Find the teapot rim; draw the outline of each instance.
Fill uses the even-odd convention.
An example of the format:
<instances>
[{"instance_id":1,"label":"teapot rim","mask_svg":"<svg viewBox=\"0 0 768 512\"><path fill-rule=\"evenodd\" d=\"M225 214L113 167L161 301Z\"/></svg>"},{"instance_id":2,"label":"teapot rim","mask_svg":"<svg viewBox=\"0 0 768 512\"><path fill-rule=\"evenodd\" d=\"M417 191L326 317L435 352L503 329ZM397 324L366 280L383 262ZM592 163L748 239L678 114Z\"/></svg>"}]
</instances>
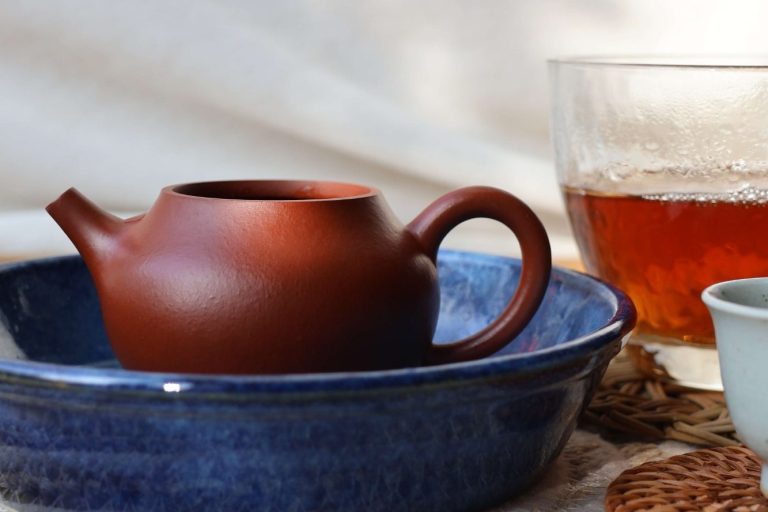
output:
<instances>
[{"instance_id":1,"label":"teapot rim","mask_svg":"<svg viewBox=\"0 0 768 512\"><path fill-rule=\"evenodd\" d=\"M204 200L255 202L324 202L341 201L370 198L381 194L378 189L364 185L346 182L321 180L246 179L218 180L181 183L163 187L161 194L182 198Z\"/></svg>"}]
</instances>

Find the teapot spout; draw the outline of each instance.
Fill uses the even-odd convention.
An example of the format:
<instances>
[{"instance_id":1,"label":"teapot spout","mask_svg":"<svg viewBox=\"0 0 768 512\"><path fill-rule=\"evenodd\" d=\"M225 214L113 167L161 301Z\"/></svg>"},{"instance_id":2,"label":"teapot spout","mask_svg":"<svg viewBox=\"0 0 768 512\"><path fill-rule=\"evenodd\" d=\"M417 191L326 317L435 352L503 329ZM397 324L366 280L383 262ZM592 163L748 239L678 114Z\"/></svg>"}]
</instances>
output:
<instances>
[{"instance_id":1,"label":"teapot spout","mask_svg":"<svg viewBox=\"0 0 768 512\"><path fill-rule=\"evenodd\" d=\"M88 265L104 258L111 250L114 245L112 242L124 225L124 221L100 208L74 188L70 188L57 199L47 206L46 210L71 240Z\"/></svg>"}]
</instances>

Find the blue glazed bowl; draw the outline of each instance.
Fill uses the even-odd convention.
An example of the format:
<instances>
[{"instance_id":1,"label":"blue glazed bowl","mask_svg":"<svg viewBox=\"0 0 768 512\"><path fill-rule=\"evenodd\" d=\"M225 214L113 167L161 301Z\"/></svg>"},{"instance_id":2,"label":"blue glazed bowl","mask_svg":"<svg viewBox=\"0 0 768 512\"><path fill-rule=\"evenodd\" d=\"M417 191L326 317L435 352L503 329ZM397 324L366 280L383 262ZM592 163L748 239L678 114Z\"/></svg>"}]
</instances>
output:
<instances>
[{"instance_id":1,"label":"blue glazed bowl","mask_svg":"<svg viewBox=\"0 0 768 512\"><path fill-rule=\"evenodd\" d=\"M500 503L529 486L561 451L606 367L634 323L634 308L623 294L588 276L556 268L543 304L531 324L499 354L479 361L441 366L372 372L281 376L201 376L135 372L117 369L103 330L97 299L88 273L78 256L14 263L0 270L0 375L0 495L6 504L20 510L48 507L67 510L318 511L472 511ZM441 310L437 340L454 340L481 328L501 311L515 287L520 268L519 260L445 250L440 256Z\"/></svg>"}]
</instances>

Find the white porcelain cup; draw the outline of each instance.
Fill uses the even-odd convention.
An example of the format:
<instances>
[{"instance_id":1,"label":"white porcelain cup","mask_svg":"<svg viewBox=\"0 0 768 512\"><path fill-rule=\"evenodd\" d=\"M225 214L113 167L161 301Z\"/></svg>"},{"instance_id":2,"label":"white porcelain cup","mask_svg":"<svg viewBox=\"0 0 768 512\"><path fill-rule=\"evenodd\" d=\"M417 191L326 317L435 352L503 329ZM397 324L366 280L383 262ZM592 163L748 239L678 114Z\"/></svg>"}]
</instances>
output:
<instances>
[{"instance_id":1,"label":"white porcelain cup","mask_svg":"<svg viewBox=\"0 0 768 512\"><path fill-rule=\"evenodd\" d=\"M728 408L740 439L763 460L761 479L761 491L768 498L768 399L768 278L751 278L718 283L705 289L702 294L702 299L707 306L714 321L716 342L719 355L721 374Z\"/></svg>"}]
</instances>

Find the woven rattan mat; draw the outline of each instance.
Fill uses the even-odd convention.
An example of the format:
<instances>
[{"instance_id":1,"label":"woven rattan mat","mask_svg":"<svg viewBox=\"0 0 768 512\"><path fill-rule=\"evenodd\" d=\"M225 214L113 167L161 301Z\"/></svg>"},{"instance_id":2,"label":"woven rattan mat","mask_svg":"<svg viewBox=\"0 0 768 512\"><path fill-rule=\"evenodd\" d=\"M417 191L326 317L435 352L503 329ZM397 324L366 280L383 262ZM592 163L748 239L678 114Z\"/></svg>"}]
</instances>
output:
<instances>
[{"instance_id":1,"label":"woven rattan mat","mask_svg":"<svg viewBox=\"0 0 768 512\"><path fill-rule=\"evenodd\" d=\"M634 438L672 439L702 446L734 446L739 444L722 393L707 391L697 391L678 386L673 383L645 376L636 370L629 357L622 353L611 363L601 384L581 421L598 427L603 432L622 433Z\"/></svg>"},{"instance_id":2,"label":"woven rattan mat","mask_svg":"<svg viewBox=\"0 0 768 512\"><path fill-rule=\"evenodd\" d=\"M660 461L649 462L625 471L609 485L605 500L606 512L630 512L647 511L651 512L694 511L714 512L719 511L733 511L737 512L768 511L768 501L761 493L759 485L760 477L760 460L746 447L722 447L699 450Z\"/></svg>"}]
</instances>

